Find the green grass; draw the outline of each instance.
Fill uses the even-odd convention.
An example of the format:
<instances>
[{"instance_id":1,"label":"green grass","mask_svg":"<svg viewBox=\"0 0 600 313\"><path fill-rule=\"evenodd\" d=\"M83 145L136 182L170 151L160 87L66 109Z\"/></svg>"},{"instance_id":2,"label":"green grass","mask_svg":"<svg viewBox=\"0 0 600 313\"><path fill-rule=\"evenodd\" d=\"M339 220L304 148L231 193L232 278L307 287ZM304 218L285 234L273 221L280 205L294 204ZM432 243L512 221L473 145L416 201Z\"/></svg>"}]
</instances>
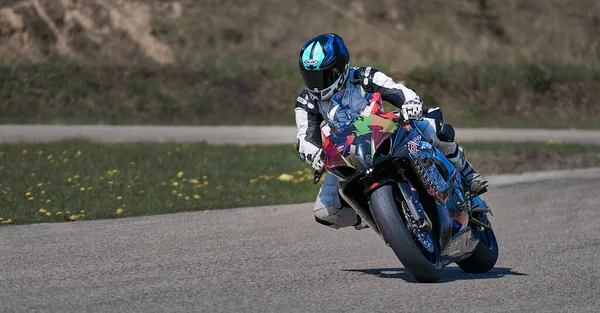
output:
<instances>
[{"instance_id":1,"label":"green grass","mask_svg":"<svg viewBox=\"0 0 600 313\"><path fill-rule=\"evenodd\" d=\"M0 123L87 124L227 125L295 125L293 105L302 87L302 82L295 62L285 60L239 61L224 57L207 62L199 62L190 67L137 65L85 65L66 62L38 64L0 65ZM404 73L385 72L397 81L402 81L420 95L427 107L439 106L444 110L445 120L457 127L595 128L600 128L600 70L571 64L553 63L505 63L501 64L445 62L417 68ZM354 65L374 65L367 63Z\"/></svg>"},{"instance_id":2,"label":"green grass","mask_svg":"<svg viewBox=\"0 0 600 313\"><path fill-rule=\"evenodd\" d=\"M466 152L474 150L489 152L509 152L530 151L551 152L561 156L565 156L592 153L600 153L600 146L594 145L569 144L549 139L546 143L540 143L536 142L524 143L498 142L459 142Z\"/></svg>"},{"instance_id":3,"label":"green grass","mask_svg":"<svg viewBox=\"0 0 600 313\"><path fill-rule=\"evenodd\" d=\"M165 143L96 143L70 140L53 143L0 144L0 217L5 224L20 224L110 218L260 205L311 202L315 199L319 186L312 183L312 170L300 161L293 145L269 145L259 146L211 145L204 143L185 144ZM555 165L561 168L600 165L600 146L555 144L464 143L468 159L485 174L523 171L530 168L547 169Z\"/></svg>"},{"instance_id":4,"label":"green grass","mask_svg":"<svg viewBox=\"0 0 600 313\"><path fill-rule=\"evenodd\" d=\"M92 219L116 217L119 207L124 212L119 216L130 216L257 205L313 201L319 188L306 179L312 173L299 171L308 168L299 159L292 145L238 147L234 146L213 146L206 144L143 143L135 144L101 144L82 141L65 141L51 144L13 144L0 146L0 196L0 215L4 220L11 218L14 223L29 223L63 221L75 214L74 219ZM286 182L275 179L283 173L294 174L295 181Z\"/></svg>"}]
</instances>

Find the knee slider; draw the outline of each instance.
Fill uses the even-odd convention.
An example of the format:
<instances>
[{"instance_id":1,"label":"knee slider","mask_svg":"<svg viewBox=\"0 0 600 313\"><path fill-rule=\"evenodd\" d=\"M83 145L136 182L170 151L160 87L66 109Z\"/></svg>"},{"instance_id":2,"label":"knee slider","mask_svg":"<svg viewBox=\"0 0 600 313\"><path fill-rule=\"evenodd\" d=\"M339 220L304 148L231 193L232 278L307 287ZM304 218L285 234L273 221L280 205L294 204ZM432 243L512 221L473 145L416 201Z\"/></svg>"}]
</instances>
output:
<instances>
[{"instance_id":1,"label":"knee slider","mask_svg":"<svg viewBox=\"0 0 600 313\"><path fill-rule=\"evenodd\" d=\"M455 131L453 127L449 124L448 124L443 123L441 127L439 127L437 132L437 136L440 141L447 142L454 142L455 138Z\"/></svg>"}]
</instances>

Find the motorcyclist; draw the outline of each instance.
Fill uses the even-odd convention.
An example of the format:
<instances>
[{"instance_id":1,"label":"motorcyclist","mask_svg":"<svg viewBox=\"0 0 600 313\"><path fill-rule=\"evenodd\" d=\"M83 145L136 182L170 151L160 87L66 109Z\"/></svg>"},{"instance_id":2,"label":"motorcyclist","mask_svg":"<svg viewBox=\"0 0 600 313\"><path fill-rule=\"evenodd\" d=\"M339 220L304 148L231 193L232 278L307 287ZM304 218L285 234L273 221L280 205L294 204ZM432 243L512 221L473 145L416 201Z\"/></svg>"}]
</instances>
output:
<instances>
[{"instance_id":1,"label":"motorcyclist","mask_svg":"<svg viewBox=\"0 0 600 313\"><path fill-rule=\"evenodd\" d=\"M401 109L405 117L415 120L418 128L422 131L425 138L451 161L465 178L467 187L474 193L483 192L488 185L487 180L473 169L465 157L462 149L454 139L454 129L448 124L442 123L440 114L435 118L423 117L423 105L417 93L402 84L395 82L384 73L372 67L350 67L350 59L349 52L341 37L333 32L319 35L309 40L302 46L299 56L299 67L306 89L301 92L297 99L295 107L295 116L297 127L297 148L301 160L309 164L316 170L322 170L324 166L324 154L322 150L320 127L323 118L320 107L327 108L330 100L334 94L343 89L360 88L362 93L381 92L382 99ZM327 174L319 191L313 211L317 222L337 229L343 227L354 226L357 230L367 226L353 209L343 202L338 191L338 178ZM433 108L428 115L442 112L437 108Z\"/></svg>"}]
</instances>

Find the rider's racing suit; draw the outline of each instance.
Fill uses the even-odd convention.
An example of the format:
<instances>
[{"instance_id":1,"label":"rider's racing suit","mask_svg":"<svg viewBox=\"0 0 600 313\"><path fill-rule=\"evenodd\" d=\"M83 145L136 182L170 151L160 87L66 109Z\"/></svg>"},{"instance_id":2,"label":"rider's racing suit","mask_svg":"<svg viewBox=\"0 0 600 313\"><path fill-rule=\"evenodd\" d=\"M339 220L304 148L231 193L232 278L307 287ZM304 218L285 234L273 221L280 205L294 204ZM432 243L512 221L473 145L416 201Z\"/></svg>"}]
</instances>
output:
<instances>
[{"instance_id":1,"label":"rider's racing suit","mask_svg":"<svg viewBox=\"0 0 600 313\"><path fill-rule=\"evenodd\" d=\"M319 109L319 105L327 109L328 101L315 101L305 89L298 97L295 107L295 116L297 127L297 149L302 161L311 164L321 151L322 145L320 129L320 124L324 120ZM406 104L422 104L420 98L414 91L399 83L395 82L382 72L370 67L355 67L350 70L345 86L346 89L353 88L361 88L361 91L370 93L379 92L384 100L399 108ZM313 211L317 222L335 228L354 226L358 229L363 228L365 225L353 209L347 206L342 207L342 202L338 192L338 179L333 175L326 175L317 197ZM465 160L461 149L454 140L454 134L448 135L439 133L441 128L441 121L425 117L422 121L417 121L416 124L423 133L425 138L451 161L459 170L465 167Z\"/></svg>"}]
</instances>

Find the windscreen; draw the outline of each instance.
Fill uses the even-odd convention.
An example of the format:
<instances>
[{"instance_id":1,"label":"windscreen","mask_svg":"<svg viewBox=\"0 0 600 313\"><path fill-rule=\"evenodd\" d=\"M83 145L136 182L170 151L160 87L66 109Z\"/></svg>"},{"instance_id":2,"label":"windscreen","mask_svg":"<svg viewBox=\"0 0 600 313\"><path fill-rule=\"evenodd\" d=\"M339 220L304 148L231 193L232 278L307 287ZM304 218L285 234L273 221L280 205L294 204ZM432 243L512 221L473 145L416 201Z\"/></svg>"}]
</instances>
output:
<instances>
[{"instance_id":1,"label":"windscreen","mask_svg":"<svg viewBox=\"0 0 600 313\"><path fill-rule=\"evenodd\" d=\"M327 106L320 107L326 111L321 113L328 122L334 124L337 128L352 123L370 103L365 98L360 89L361 88L351 88L349 89L345 89L335 94Z\"/></svg>"}]
</instances>

